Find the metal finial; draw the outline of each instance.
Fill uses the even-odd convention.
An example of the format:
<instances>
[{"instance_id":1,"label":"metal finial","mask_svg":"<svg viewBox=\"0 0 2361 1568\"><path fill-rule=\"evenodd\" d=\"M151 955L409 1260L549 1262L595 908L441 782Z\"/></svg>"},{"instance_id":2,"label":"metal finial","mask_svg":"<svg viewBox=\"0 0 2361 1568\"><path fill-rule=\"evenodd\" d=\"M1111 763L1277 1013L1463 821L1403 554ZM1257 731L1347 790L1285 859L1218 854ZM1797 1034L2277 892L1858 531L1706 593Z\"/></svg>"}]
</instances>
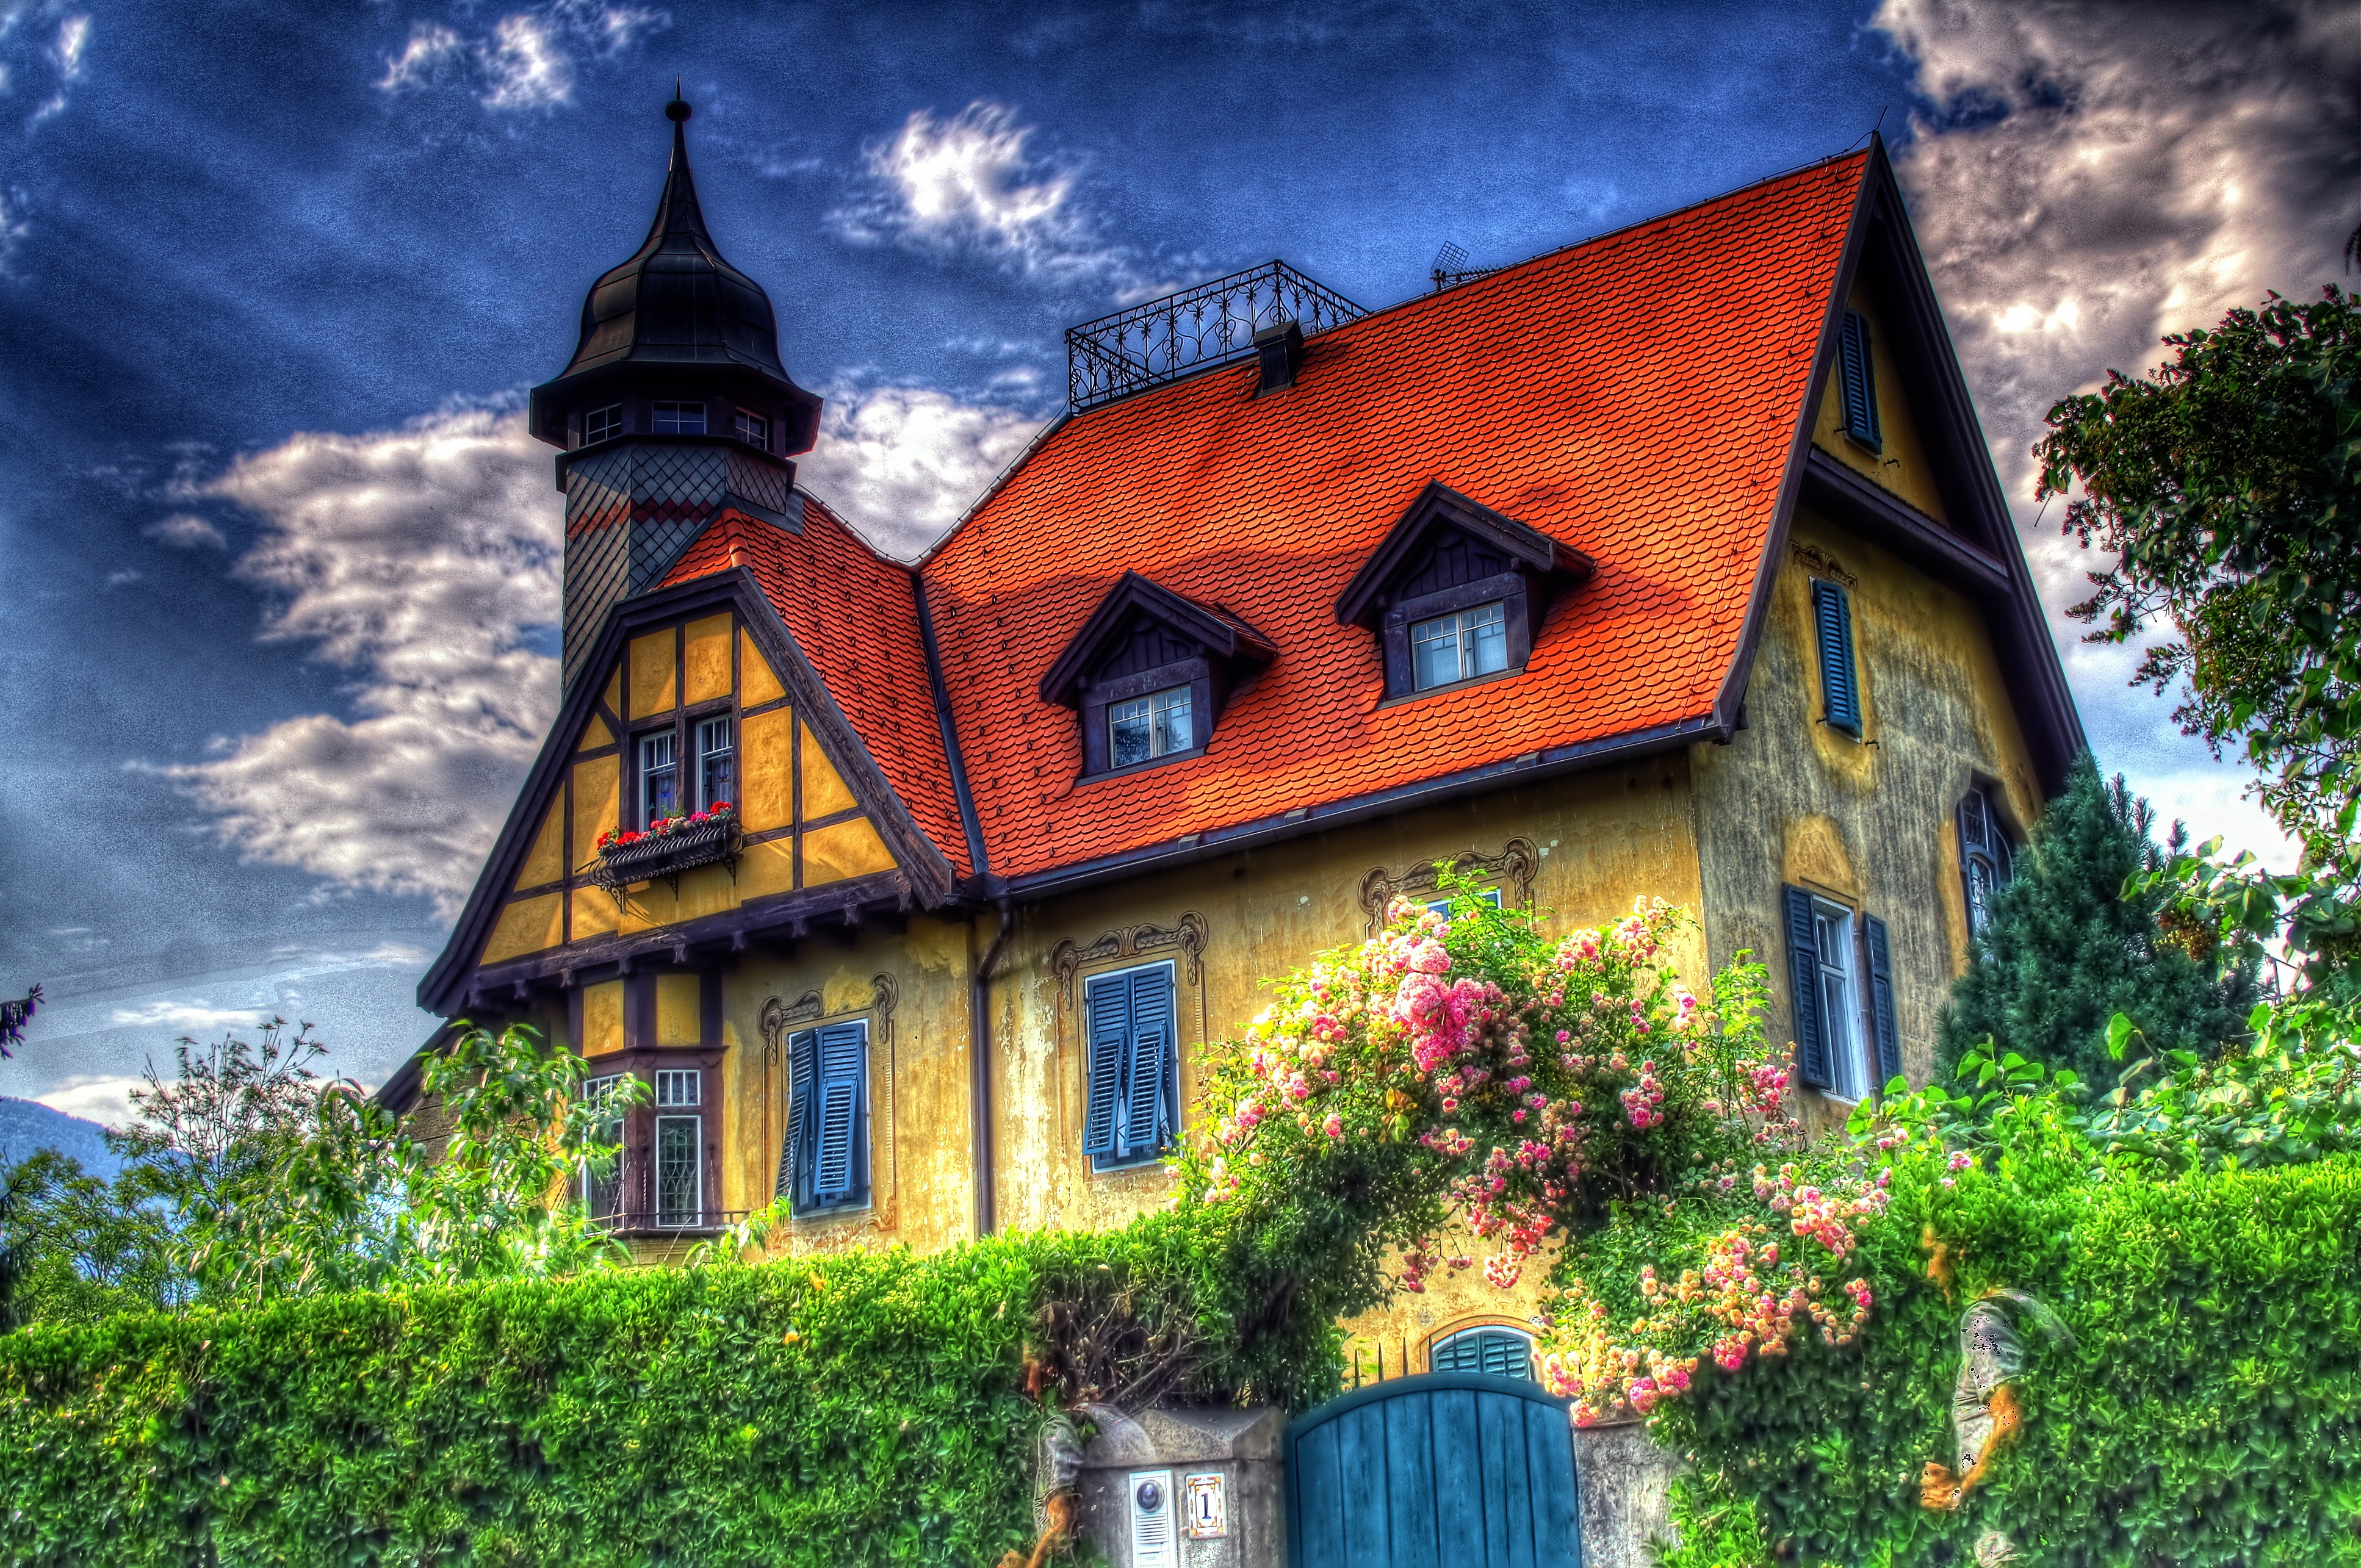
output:
<instances>
[{"instance_id":1,"label":"metal finial","mask_svg":"<svg viewBox=\"0 0 2361 1568\"><path fill-rule=\"evenodd\" d=\"M665 116L676 124L684 123L689 119L693 112L691 105L683 97L680 79L676 75L675 98L664 106Z\"/></svg>"}]
</instances>

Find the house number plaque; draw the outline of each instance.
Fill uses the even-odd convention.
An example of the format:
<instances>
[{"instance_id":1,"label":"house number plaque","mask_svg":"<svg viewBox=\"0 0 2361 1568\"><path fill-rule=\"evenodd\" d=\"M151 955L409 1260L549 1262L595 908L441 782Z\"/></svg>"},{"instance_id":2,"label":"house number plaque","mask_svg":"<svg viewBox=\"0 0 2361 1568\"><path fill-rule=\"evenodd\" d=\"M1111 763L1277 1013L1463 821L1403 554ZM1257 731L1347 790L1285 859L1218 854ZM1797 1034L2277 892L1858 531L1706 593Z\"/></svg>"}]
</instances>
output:
<instances>
[{"instance_id":1,"label":"house number plaque","mask_svg":"<svg viewBox=\"0 0 2361 1568\"><path fill-rule=\"evenodd\" d=\"M1191 1539L1202 1540L1226 1537L1224 1475L1220 1473L1191 1474L1185 1477L1186 1512L1188 1533Z\"/></svg>"}]
</instances>

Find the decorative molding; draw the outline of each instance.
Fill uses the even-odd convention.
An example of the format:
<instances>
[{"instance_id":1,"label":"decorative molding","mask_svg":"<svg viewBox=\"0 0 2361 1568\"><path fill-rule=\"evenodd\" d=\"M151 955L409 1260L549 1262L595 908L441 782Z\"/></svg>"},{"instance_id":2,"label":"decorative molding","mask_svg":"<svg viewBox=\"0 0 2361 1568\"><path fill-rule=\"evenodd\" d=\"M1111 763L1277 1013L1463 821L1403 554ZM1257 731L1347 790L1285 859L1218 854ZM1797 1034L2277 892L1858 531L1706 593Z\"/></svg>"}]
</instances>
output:
<instances>
[{"instance_id":1,"label":"decorative molding","mask_svg":"<svg viewBox=\"0 0 2361 1568\"><path fill-rule=\"evenodd\" d=\"M1169 948L1176 948L1189 959L1187 982L1202 990L1202 959L1210 930L1203 916L1192 911L1181 914L1170 927L1148 923L1106 931L1086 946L1062 939L1053 950L1049 964L1059 981L1060 1011L1072 1006L1074 981L1083 967L1104 960L1142 957Z\"/></svg>"},{"instance_id":2,"label":"decorative molding","mask_svg":"<svg viewBox=\"0 0 2361 1568\"><path fill-rule=\"evenodd\" d=\"M1471 849L1448 861L1449 869L1463 875L1494 876L1513 886L1517 905L1532 904L1541 852L1531 840L1521 837L1509 839L1499 852L1488 855ZM1368 917L1368 933L1374 936L1383 924L1385 910L1396 896L1434 893L1441 884L1436 862L1425 862L1395 873L1382 866L1372 868L1362 879L1358 893L1359 901Z\"/></svg>"},{"instance_id":3,"label":"decorative molding","mask_svg":"<svg viewBox=\"0 0 2361 1568\"><path fill-rule=\"evenodd\" d=\"M1833 579L1849 589L1857 588L1859 578L1832 556L1817 546L1806 543L1791 543L1790 549L1794 558L1810 570Z\"/></svg>"},{"instance_id":4,"label":"decorative molding","mask_svg":"<svg viewBox=\"0 0 2361 1568\"><path fill-rule=\"evenodd\" d=\"M894 1016L899 999L899 984L891 974L881 973L873 977L872 996L866 1006L840 1010L839 1014L828 1014L820 991L807 989L791 1004L774 995L764 1002L759 1015L759 1027L763 1039L765 1061L778 1060L785 1035L796 1025L818 1022L825 1017L862 1012L874 1013L877 1022L876 1033L883 1042L890 1045L894 1037Z\"/></svg>"}]
</instances>

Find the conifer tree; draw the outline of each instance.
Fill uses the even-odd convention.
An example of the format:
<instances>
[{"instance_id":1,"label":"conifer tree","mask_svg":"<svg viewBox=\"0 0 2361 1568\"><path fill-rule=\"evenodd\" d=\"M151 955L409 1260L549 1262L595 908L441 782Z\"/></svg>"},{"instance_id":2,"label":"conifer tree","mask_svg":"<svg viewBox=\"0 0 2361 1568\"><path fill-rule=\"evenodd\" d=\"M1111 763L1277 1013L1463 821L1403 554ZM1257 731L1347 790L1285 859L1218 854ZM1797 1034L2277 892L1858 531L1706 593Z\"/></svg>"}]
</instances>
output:
<instances>
[{"instance_id":1,"label":"conifer tree","mask_svg":"<svg viewBox=\"0 0 2361 1568\"><path fill-rule=\"evenodd\" d=\"M1946 1076L1968 1046L1990 1034L1999 1049L2073 1071L2098 1088L2111 1088L2121 1069L2106 1054L2105 1032L2114 1013L2128 1014L2153 1050L2180 1047L2212 1055L2223 1042L2240 1035L2257 992L2251 962L2224 972L2202 934L2169 929L2158 919L2169 894L2163 889L2125 898L2126 877L2159 868L2185 837L2178 822L2166 847L2152 838L2153 807L2130 792L2122 775L2104 782L2086 753L2016 859L2014 878L1993 897L1989 921L1972 944L1970 967L1956 983L1938 1034L1938 1060Z\"/></svg>"}]
</instances>

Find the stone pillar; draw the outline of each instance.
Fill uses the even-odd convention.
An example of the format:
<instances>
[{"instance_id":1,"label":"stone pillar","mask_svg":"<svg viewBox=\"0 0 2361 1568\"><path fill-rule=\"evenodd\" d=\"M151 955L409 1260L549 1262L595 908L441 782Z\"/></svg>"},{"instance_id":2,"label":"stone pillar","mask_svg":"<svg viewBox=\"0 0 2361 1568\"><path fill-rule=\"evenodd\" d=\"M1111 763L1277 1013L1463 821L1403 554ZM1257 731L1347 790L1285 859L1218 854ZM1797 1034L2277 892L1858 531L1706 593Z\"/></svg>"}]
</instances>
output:
<instances>
[{"instance_id":1,"label":"stone pillar","mask_svg":"<svg viewBox=\"0 0 2361 1568\"><path fill-rule=\"evenodd\" d=\"M1669 1520L1669 1486L1673 1477L1687 1466L1679 1455L1653 1442L1642 1420L1574 1428L1574 1450L1579 1483L1579 1521L1585 1568L1649 1568L1654 1560L1647 1543L1653 1536L1677 1541Z\"/></svg>"},{"instance_id":2,"label":"stone pillar","mask_svg":"<svg viewBox=\"0 0 2361 1568\"><path fill-rule=\"evenodd\" d=\"M1277 1409L1153 1409L1134 1416L1102 1404L1083 1408L1098 1433L1082 1450L1077 1485L1082 1505L1081 1530L1112 1568L1146 1568L1157 1562L1178 1568L1285 1568L1284 1498L1280 1484L1280 1442L1285 1418ZM1170 1555L1136 1561L1133 1536L1133 1498L1143 1480L1152 1478L1164 1494L1162 1512L1172 1543ZM1223 1534L1202 1537L1192 1532L1192 1480L1208 1497L1218 1497Z\"/></svg>"}]
</instances>

